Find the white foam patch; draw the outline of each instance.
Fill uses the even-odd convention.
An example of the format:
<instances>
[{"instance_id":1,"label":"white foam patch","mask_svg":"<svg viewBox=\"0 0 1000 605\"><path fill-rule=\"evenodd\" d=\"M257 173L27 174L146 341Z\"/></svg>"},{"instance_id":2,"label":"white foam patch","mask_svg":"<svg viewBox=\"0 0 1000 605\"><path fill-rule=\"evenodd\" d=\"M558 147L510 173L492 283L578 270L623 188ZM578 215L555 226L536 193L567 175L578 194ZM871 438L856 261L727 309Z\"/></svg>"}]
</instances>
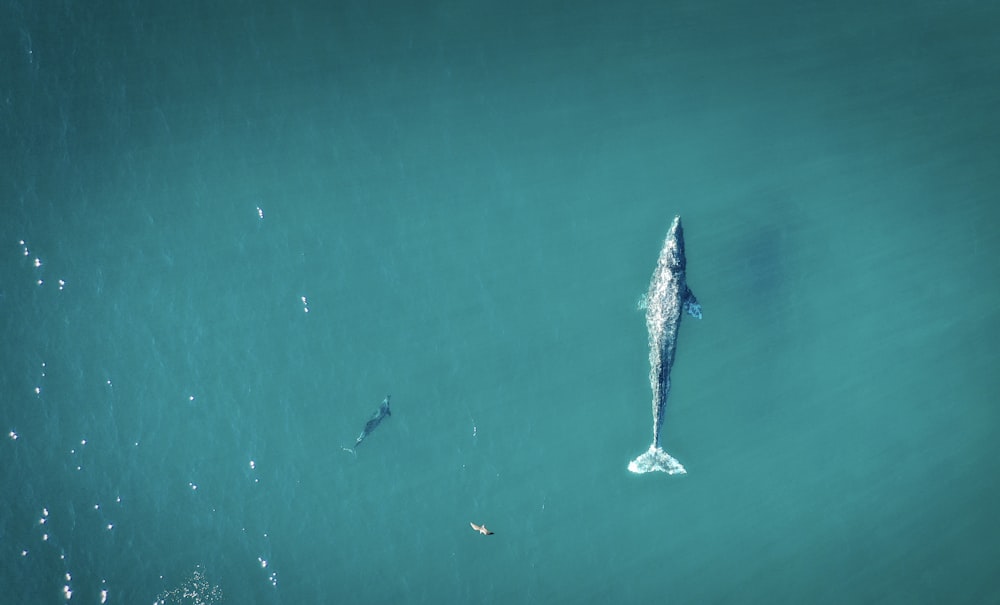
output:
<instances>
[{"instance_id":1,"label":"white foam patch","mask_svg":"<svg viewBox=\"0 0 1000 605\"><path fill-rule=\"evenodd\" d=\"M628 470L634 473L640 474L657 471L661 472L665 472L671 475L678 474L686 474L686 470L681 463L671 456L661 448L651 444L649 450L630 462L628 466Z\"/></svg>"}]
</instances>

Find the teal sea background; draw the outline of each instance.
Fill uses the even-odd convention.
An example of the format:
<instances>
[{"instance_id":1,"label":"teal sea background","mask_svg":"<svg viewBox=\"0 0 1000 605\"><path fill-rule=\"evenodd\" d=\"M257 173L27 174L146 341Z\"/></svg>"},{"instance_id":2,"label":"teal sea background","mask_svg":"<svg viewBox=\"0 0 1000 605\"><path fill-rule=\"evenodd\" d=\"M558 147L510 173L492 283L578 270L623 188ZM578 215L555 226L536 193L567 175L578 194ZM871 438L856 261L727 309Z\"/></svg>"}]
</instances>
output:
<instances>
[{"instance_id":1,"label":"teal sea background","mask_svg":"<svg viewBox=\"0 0 1000 605\"><path fill-rule=\"evenodd\" d=\"M997 457L1000 253L1000 4L979 2L481 2L4 2L0 7L0 318L3 326L0 424L0 603L1000 603L1000 464ZM673 215L684 216L689 282L706 315L682 324L663 444L689 471L685 476L632 475L625 465L650 445L651 421L647 336L640 300ZM344 450L390 392L393 414L352 454ZM485 523L496 535L480 536L468 523Z\"/></svg>"}]
</instances>

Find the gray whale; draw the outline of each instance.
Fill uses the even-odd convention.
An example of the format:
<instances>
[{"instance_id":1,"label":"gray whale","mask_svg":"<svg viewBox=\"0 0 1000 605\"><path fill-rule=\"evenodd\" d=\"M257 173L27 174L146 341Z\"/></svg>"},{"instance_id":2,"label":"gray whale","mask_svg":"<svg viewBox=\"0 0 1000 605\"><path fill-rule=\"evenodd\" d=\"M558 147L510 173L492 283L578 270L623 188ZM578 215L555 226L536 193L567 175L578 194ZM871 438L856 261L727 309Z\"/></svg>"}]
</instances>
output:
<instances>
[{"instance_id":1,"label":"gray whale","mask_svg":"<svg viewBox=\"0 0 1000 605\"><path fill-rule=\"evenodd\" d=\"M632 473L644 473L658 471L674 474L687 473L682 464L663 450L660 444L660 435L670 388L670 373L674 360L679 326L684 312L701 320L702 314L700 305L686 283L686 262L682 224L680 216L675 216L666 237L644 301L649 342L650 382L652 393L653 435L652 444L648 450L629 463L628 468Z\"/></svg>"},{"instance_id":2,"label":"gray whale","mask_svg":"<svg viewBox=\"0 0 1000 605\"><path fill-rule=\"evenodd\" d=\"M387 395L378 409L367 422L352 448L349 448L349 452L355 450L362 442L386 417L391 416L389 405L390 396Z\"/></svg>"}]
</instances>

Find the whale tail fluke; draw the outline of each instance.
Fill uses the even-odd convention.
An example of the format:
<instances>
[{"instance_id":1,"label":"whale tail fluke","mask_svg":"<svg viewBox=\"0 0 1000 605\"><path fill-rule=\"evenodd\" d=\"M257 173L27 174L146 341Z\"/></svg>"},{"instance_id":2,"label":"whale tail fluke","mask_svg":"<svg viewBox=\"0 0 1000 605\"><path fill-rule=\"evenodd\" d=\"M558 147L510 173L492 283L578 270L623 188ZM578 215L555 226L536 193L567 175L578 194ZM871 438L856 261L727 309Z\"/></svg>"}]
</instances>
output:
<instances>
[{"instance_id":1,"label":"whale tail fluke","mask_svg":"<svg viewBox=\"0 0 1000 605\"><path fill-rule=\"evenodd\" d=\"M671 456L660 447L653 443L648 450L629 463L628 470L634 473L641 474L656 471L665 472L671 475L678 474L686 474L686 470L681 463Z\"/></svg>"}]
</instances>

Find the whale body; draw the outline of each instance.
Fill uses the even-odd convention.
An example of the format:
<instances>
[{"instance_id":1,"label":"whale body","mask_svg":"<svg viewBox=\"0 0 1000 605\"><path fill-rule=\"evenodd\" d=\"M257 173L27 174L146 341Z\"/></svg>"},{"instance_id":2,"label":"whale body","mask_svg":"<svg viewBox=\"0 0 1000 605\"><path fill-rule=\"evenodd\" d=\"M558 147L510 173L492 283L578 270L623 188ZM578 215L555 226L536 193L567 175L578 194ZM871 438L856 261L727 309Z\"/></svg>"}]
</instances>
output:
<instances>
[{"instance_id":1,"label":"whale body","mask_svg":"<svg viewBox=\"0 0 1000 605\"><path fill-rule=\"evenodd\" d=\"M381 404L379 408L367 422L363 430L358 437L351 451L359 446L362 442L386 417L391 416L389 405L390 396L388 394Z\"/></svg>"},{"instance_id":2,"label":"whale body","mask_svg":"<svg viewBox=\"0 0 1000 605\"><path fill-rule=\"evenodd\" d=\"M644 301L649 342L650 382L652 393L653 435L652 443L648 450L629 463L628 468L632 473L644 473L658 471L674 474L685 474L686 470L681 463L664 451L660 444L661 430L670 389L670 372L674 361L679 325L685 312L701 320L702 314L701 307L686 283L686 262L682 224L680 216L675 216L666 237Z\"/></svg>"}]
</instances>

